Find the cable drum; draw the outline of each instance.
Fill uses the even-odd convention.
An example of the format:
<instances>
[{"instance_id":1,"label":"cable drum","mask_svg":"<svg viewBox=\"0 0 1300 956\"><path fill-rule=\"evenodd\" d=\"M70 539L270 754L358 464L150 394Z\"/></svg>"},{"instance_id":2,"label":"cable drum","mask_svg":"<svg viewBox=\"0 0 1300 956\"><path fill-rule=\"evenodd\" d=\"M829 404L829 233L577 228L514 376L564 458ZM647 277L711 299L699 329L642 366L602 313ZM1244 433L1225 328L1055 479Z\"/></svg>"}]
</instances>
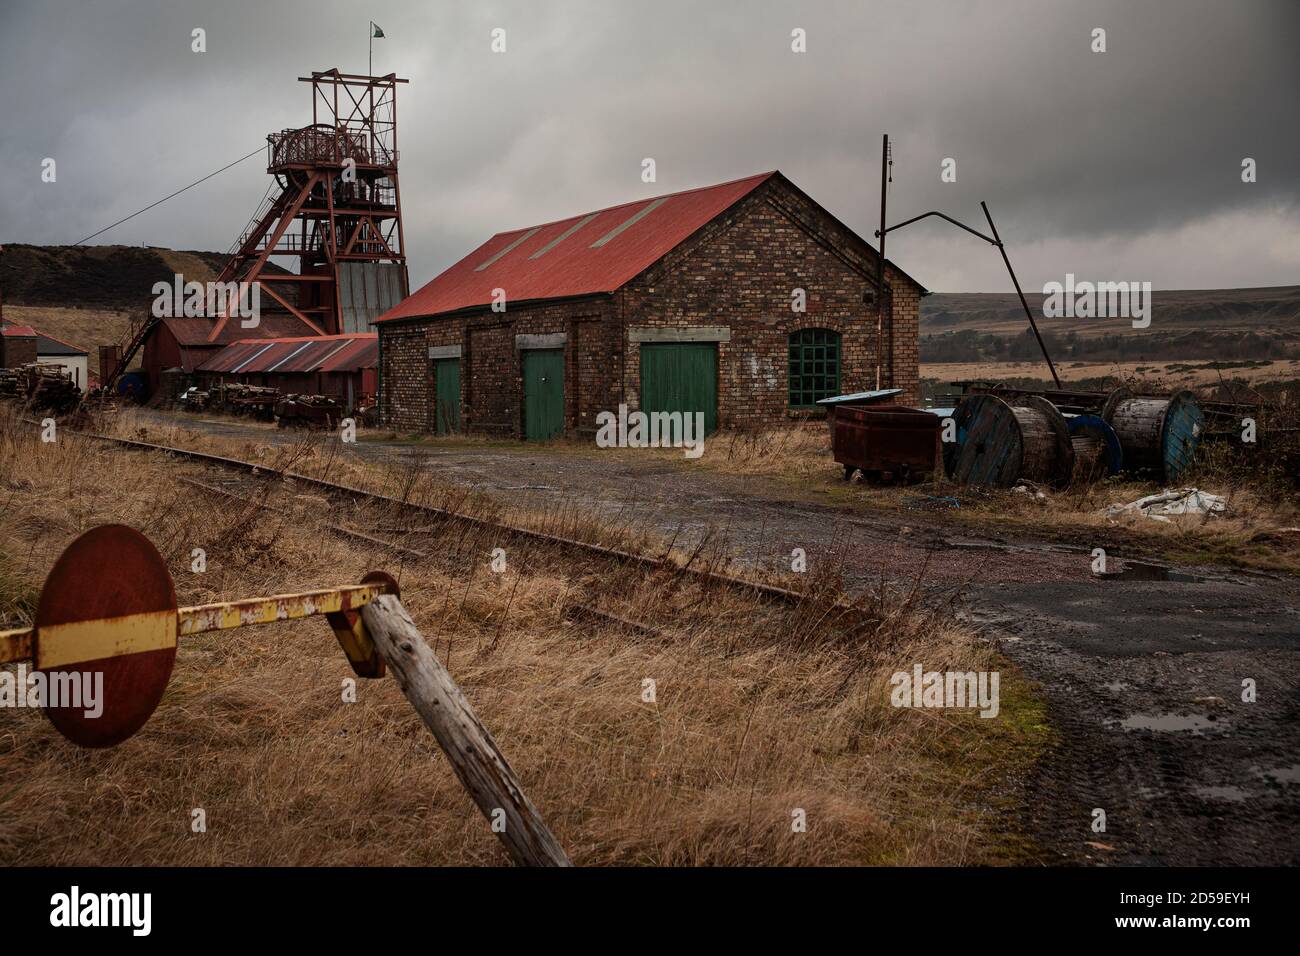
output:
<instances>
[{"instance_id":1,"label":"cable drum","mask_svg":"<svg viewBox=\"0 0 1300 956\"><path fill-rule=\"evenodd\" d=\"M1117 473L1122 469L1123 457L1121 444L1113 428L1099 415L1081 414L1067 418L1067 427L1075 456L1075 478L1089 483Z\"/></svg>"},{"instance_id":2,"label":"cable drum","mask_svg":"<svg viewBox=\"0 0 1300 956\"><path fill-rule=\"evenodd\" d=\"M945 467L951 477L964 484L1010 487L1023 480L1060 488L1068 485L1073 474L1075 454L1065 419L1054 405L1041 397L1031 396L1015 399L1019 404L1013 406L992 395L981 394L967 397L952 415L957 428L957 440L945 447Z\"/></svg>"},{"instance_id":3,"label":"cable drum","mask_svg":"<svg viewBox=\"0 0 1300 956\"><path fill-rule=\"evenodd\" d=\"M1102 411L1102 418L1113 427L1123 449L1124 467L1129 471L1152 474L1169 483L1177 482L1191 464L1204 429L1204 415L1191 392L1183 390L1166 399L1134 396L1126 389L1118 389L1108 397Z\"/></svg>"}]
</instances>

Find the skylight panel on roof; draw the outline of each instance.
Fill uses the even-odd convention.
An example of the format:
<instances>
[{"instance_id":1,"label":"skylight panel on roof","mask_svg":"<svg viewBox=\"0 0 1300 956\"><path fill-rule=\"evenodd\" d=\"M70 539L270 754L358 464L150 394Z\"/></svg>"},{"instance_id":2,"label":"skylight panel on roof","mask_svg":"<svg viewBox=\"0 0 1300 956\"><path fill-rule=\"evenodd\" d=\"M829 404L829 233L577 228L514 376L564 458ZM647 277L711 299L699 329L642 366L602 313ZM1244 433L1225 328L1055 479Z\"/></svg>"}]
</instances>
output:
<instances>
[{"instance_id":1,"label":"skylight panel on roof","mask_svg":"<svg viewBox=\"0 0 1300 956\"><path fill-rule=\"evenodd\" d=\"M308 342L293 350L278 362L268 368L266 372L273 372L285 363L308 347L314 343Z\"/></svg>"},{"instance_id":2,"label":"skylight panel on roof","mask_svg":"<svg viewBox=\"0 0 1300 956\"><path fill-rule=\"evenodd\" d=\"M246 366L270 349L276 344L274 342L263 347L247 359L232 369L231 370L232 373L238 373Z\"/></svg>"},{"instance_id":3,"label":"skylight panel on roof","mask_svg":"<svg viewBox=\"0 0 1300 956\"><path fill-rule=\"evenodd\" d=\"M602 247L665 203L671 197L662 197L655 200L639 211L631 216L591 244L590 248L597 248Z\"/></svg>"},{"instance_id":4,"label":"skylight panel on roof","mask_svg":"<svg viewBox=\"0 0 1300 956\"><path fill-rule=\"evenodd\" d=\"M475 271L482 271L486 269L510 252L539 232L541 227L539 226L529 230L485 261L475 268Z\"/></svg>"},{"instance_id":5,"label":"skylight panel on roof","mask_svg":"<svg viewBox=\"0 0 1300 956\"><path fill-rule=\"evenodd\" d=\"M331 359L336 355L353 344L353 341L349 340L344 342L337 347L330 351L315 363L315 368L321 368Z\"/></svg>"},{"instance_id":6,"label":"skylight panel on roof","mask_svg":"<svg viewBox=\"0 0 1300 956\"><path fill-rule=\"evenodd\" d=\"M596 212L588 215L566 230L560 235L545 245L530 256L529 259L536 259L541 257L578 231L597 217L600 213Z\"/></svg>"}]
</instances>

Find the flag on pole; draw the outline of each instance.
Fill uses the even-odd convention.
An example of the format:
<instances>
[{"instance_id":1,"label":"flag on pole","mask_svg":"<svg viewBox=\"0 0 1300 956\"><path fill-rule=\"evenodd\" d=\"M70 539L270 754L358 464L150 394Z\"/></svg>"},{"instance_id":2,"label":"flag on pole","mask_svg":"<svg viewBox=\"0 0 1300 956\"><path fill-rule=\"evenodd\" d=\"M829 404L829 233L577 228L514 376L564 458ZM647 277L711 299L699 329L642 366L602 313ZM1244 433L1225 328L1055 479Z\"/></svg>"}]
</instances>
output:
<instances>
[{"instance_id":1,"label":"flag on pole","mask_svg":"<svg viewBox=\"0 0 1300 956\"><path fill-rule=\"evenodd\" d=\"M369 41L369 58L368 62L369 66L369 75L373 75L373 38L386 38L383 30L373 21L369 21L371 31Z\"/></svg>"}]
</instances>

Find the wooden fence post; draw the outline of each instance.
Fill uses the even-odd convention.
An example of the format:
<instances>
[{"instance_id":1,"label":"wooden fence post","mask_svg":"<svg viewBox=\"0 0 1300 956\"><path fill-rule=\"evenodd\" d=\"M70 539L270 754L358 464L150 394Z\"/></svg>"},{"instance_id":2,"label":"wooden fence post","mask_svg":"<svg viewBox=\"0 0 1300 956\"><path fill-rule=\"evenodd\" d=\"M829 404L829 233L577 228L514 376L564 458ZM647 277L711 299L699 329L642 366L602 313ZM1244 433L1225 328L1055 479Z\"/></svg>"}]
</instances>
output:
<instances>
[{"instance_id":1,"label":"wooden fence post","mask_svg":"<svg viewBox=\"0 0 1300 956\"><path fill-rule=\"evenodd\" d=\"M398 598L392 595L382 595L360 609L365 626L402 690L436 738L460 780L489 822L504 815L505 828L497 833L516 864L535 866L571 866L567 855L522 790L516 776L457 685L422 636Z\"/></svg>"}]
</instances>

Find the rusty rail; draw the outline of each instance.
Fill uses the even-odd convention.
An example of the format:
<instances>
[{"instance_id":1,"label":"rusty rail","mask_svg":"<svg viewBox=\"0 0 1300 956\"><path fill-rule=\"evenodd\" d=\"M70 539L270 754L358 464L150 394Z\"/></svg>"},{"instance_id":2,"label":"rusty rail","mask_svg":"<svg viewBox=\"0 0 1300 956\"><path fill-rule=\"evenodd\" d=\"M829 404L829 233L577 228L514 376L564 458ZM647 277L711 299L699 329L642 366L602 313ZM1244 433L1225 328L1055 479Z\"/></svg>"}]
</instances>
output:
<instances>
[{"instance_id":1,"label":"rusty rail","mask_svg":"<svg viewBox=\"0 0 1300 956\"><path fill-rule=\"evenodd\" d=\"M567 550L584 552L622 563L635 564L653 570L667 570L788 604L797 604L806 599L802 593L774 585L747 580L733 575L680 565L667 557L655 557L472 516L431 505L419 504L347 485L241 460L198 451L87 432L68 430L69 434L140 450L158 452L248 473L273 475L339 494L351 496L482 528ZM393 545L376 539L387 547Z\"/></svg>"}]
</instances>

